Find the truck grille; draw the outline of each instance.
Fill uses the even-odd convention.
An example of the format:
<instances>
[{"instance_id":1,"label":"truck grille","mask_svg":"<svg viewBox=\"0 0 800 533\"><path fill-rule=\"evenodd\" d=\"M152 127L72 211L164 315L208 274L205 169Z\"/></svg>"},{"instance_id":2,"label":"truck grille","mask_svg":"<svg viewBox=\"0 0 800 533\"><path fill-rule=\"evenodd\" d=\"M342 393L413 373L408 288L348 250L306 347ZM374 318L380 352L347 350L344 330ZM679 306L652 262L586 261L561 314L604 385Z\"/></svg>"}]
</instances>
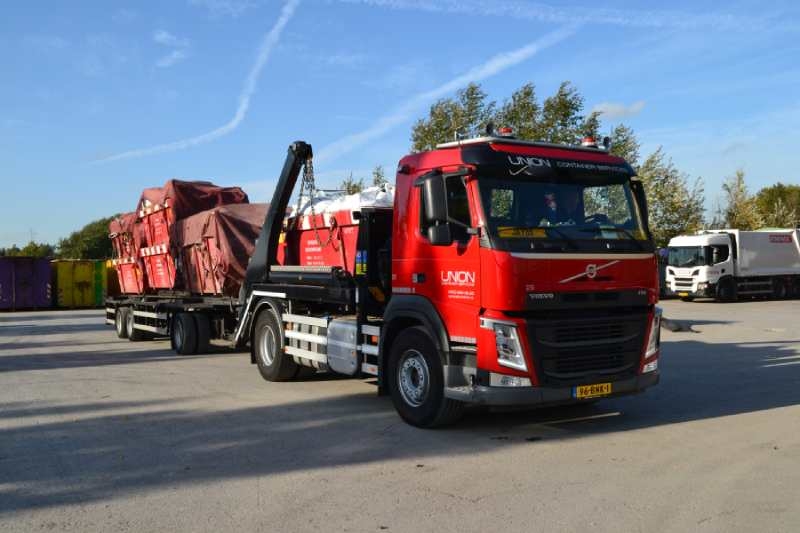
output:
<instances>
[{"instance_id":1,"label":"truck grille","mask_svg":"<svg viewBox=\"0 0 800 533\"><path fill-rule=\"evenodd\" d=\"M675 280L675 285L681 287L691 287L693 282L693 278L680 278L676 277Z\"/></svg>"},{"instance_id":2,"label":"truck grille","mask_svg":"<svg viewBox=\"0 0 800 533\"><path fill-rule=\"evenodd\" d=\"M579 384L592 377L605 378L628 376L636 373L643 345L648 316L646 312L612 312L608 310L597 310L591 316L554 318L539 318L528 321L528 331L531 342L534 362L541 382L545 384Z\"/></svg>"}]
</instances>

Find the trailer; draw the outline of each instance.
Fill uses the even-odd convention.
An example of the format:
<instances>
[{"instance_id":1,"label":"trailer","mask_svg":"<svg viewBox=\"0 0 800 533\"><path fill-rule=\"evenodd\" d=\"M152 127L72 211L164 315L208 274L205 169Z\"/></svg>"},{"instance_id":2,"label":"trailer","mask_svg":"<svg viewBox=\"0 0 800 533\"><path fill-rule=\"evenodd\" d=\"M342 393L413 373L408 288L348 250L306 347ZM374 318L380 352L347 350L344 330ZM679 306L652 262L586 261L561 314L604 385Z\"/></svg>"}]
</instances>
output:
<instances>
[{"instance_id":1,"label":"trailer","mask_svg":"<svg viewBox=\"0 0 800 533\"><path fill-rule=\"evenodd\" d=\"M744 231L732 229L702 231L695 235L679 236L670 240L666 283L683 301L690 301L698 297L708 297L723 301L734 301L741 298L766 297L781 299L800 296L800 230L786 229L767 229L755 231Z\"/></svg>"},{"instance_id":2,"label":"trailer","mask_svg":"<svg viewBox=\"0 0 800 533\"><path fill-rule=\"evenodd\" d=\"M413 426L435 427L456 421L467 405L560 405L641 392L659 382L660 316L655 250L648 225L644 189L629 165L589 139L580 147L527 142L490 130L484 137L443 144L432 150L401 158L392 190L376 191L374 203L318 202L311 145L299 140L291 145L258 236L237 298L177 294L138 298L109 311L109 322L125 307L134 332L168 336L178 354L205 350L209 339L222 339L237 349L250 351L250 360L266 381L289 381L308 369L376 378L379 394L390 394L400 416ZM300 180L299 205L291 210L288 202Z\"/></svg>"}]
</instances>

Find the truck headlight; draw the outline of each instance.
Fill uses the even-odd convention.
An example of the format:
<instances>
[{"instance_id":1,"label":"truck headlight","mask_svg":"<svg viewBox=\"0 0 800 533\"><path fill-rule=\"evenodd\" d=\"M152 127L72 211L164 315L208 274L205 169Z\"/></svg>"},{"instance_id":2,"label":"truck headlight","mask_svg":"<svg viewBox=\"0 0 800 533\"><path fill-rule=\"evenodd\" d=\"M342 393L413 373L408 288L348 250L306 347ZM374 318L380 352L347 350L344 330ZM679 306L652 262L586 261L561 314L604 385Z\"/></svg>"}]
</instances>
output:
<instances>
[{"instance_id":1,"label":"truck headlight","mask_svg":"<svg viewBox=\"0 0 800 533\"><path fill-rule=\"evenodd\" d=\"M516 326L503 323L494 322L493 327L496 340L496 345L498 357L498 363L504 366L520 370L527 371L527 367L518 334Z\"/></svg>"},{"instance_id":2,"label":"truck headlight","mask_svg":"<svg viewBox=\"0 0 800 533\"><path fill-rule=\"evenodd\" d=\"M698 291L703 290L704 290L708 287L708 283L706 282L699 282L697 286Z\"/></svg>"},{"instance_id":3,"label":"truck headlight","mask_svg":"<svg viewBox=\"0 0 800 533\"><path fill-rule=\"evenodd\" d=\"M650 329L645 358L649 358L656 354L660 348L660 326L662 313L662 309L656 306Z\"/></svg>"}]
</instances>

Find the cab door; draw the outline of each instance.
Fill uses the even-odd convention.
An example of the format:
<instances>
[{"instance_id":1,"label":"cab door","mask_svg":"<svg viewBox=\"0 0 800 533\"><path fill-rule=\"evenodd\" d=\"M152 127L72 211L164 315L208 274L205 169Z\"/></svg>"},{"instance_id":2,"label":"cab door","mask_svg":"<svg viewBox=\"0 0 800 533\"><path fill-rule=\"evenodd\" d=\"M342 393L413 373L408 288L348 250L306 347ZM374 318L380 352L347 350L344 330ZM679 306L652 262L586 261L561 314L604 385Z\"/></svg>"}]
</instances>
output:
<instances>
[{"instance_id":1,"label":"cab door","mask_svg":"<svg viewBox=\"0 0 800 533\"><path fill-rule=\"evenodd\" d=\"M426 187L418 186L415 191L416 219L410 224L414 229L414 236L411 240L414 250L411 268L411 292L428 298L434 305L444 322L450 337L462 337L462 341L474 339L480 305L480 253L476 211L471 200L469 177L455 173L442 175L446 200L447 223L452 241L447 244L437 244L431 241L430 228L445 222L428 220L425 213Z\"/></svg>"}]
</instances>

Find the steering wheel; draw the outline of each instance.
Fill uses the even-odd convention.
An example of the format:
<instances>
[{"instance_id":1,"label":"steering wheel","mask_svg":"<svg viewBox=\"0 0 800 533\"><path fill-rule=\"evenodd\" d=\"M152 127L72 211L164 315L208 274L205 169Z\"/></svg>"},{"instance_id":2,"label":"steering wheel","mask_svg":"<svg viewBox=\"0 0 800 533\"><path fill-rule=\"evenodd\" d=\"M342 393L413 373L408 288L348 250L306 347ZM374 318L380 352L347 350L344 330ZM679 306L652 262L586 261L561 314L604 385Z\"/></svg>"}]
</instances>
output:
<instances>
[{"instance_id":1,"label":"steering wheel","mask_svg":"<svg viewBox=\"0 0 800 533\"><path fill-rule=\"evenodd\" d=\"M597 213L590 216L585 219L585 223L594 224L606 224L610 223L609 218L605 214Z\"/></svg>"}]
</instances>

